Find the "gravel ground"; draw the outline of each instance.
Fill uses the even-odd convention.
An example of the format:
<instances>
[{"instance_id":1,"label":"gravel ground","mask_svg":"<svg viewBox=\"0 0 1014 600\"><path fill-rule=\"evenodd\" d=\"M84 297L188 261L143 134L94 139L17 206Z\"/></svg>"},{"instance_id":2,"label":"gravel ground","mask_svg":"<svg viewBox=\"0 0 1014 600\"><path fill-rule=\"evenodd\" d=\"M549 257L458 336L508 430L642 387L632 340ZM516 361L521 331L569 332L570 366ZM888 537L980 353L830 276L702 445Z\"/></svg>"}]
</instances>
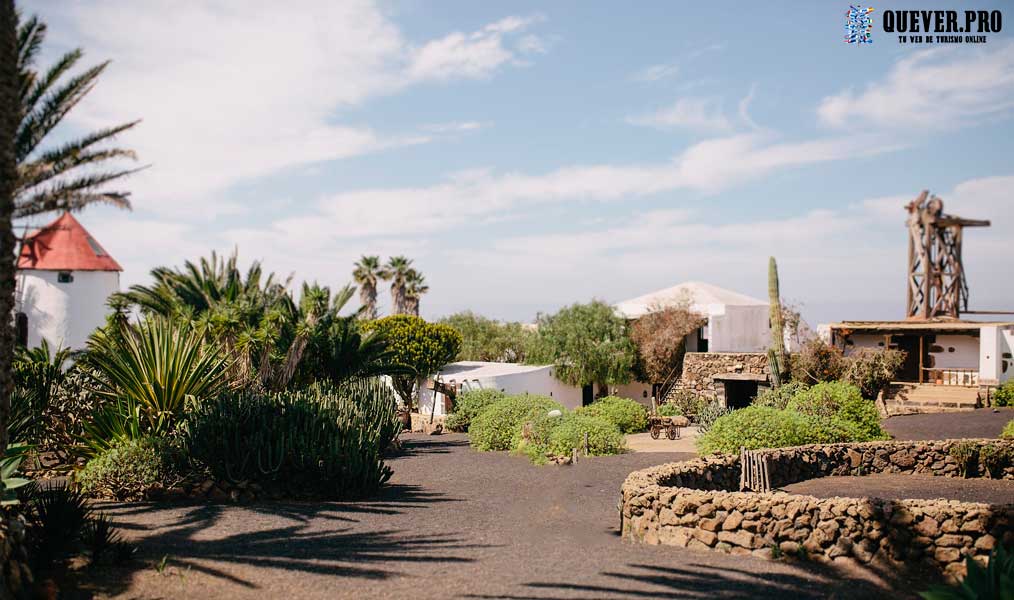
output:
<instances>
[{"instance_id":1,"label":"gravel ground","mask_svg":"<svg viewBox=\"0 0 1014 600\"><path fill-rule=\"evenodd\" d=\"M799 482L782 488L786 492L825 498L840 496L845 497L876 497L888 499L933 499L942 498L961 501L1000 504L1014 502L1014 480L968 479L909 474L874 474L861 477L826 477Z\"/></svg>"},{"instance_id":2,"label":"gravel ground","mask_svg":"<svg viewBox=\"0 0 1014 600\"><path fill-rule=\"evenodd\" d=\"M147 504L106 504L101 506L140 548L132 569L112 568L80 576L81 591L69 597L174 598L649 598L849 598L894 597L865 580L812 565L627 543L618 538L616 505L620 483L632 470L691 457L687 454L639 453L582 460L572 467L534 467L521 457L471 451L463 435L405 436L407 454L392 461L395 474L389 487L376 500L356 503L267 503L248 506L198 505L166 507ZM899 589L923 589L925 582ZM154 566L167 556L161 573Z\"/></svg>"},{"instance_id":3,"label":"gravel ground","mask_svg":"<svg viewBox=\"0 0 1014 600\"><path fill-rule=\"evenodd\" d=\"M1005 424L1014 418L1014 408L1003 408L1001 409L979 409L971 411L948 413L906 415L892 417L884 421L884 428L897 439L904 440L954 439L967 438L995 438L999 436Z\"/></svg>"}]
</instances>

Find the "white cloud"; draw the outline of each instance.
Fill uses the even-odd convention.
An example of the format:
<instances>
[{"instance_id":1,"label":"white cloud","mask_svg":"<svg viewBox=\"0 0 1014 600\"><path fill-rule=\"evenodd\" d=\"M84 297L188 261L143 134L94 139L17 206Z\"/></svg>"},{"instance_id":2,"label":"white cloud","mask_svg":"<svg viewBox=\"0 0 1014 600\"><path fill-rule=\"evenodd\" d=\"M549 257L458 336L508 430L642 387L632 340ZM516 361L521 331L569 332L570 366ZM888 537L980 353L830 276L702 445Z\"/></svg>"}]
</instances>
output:
<instances>
[{"instance_id":1,"label":"white cloud","mask_svg":"<svg viewBox=\"0 0 1014 600\"><path fill-rule=\"evenodd\" d=\"M982 121L987 118L1008 114L1014 106L1014 41L992 47L974 50L966 48L941 48L919 51L899 60L883 81L871 83L861 92L852 89L824 98L817 111L821 122L832 127L847 127L854 119L865 128L876 126L894 128L942 130Z\"/></svg>"},{"instance_id":2,"label":"white cloud","mask_svg":"<svg viewBox=\"0 0 1014 600\"><path fill-rule=\"evenodd\" d=\"M87 4L62 4L50 20L54 42L87 48L89 63L108 58L114 61L90 96L69 116L72 125L92 129L142 117L143 123L123 136L122 144L136 149L142 161L153 166L130 180L136 206L162 214L211 216L244 209L239 204L222 202L220 193L228 186L301 164L344 158L432 140L430 135L381 132L342 114L376 95L396 93L409 84L486 77L516 61L517 50L508 48L504 41L528 28L538 19L508 17L469 34L455 33L418 45L410 43L380 9L368 0L307 0L298 10L279 2L211 1L174 4L171 10L153 10L149 4L102 1Z\"/></svg>"},{"instance_id":3,"label":"white cloud","mask_svg":"<svg viewBox=\"0 0 1014 600\"><path fill-rule=\"evenodd\" d=\"M427 43L414 51L407 72L410 78L416 80L445 80L455 78L484 78L490 76L499 66L518 62L516 52L505 44L505 36L522 32L541 17L520 18L509 17L491 24L476 32L470 34L455 32L444 37ZM522 41L529 49L536 38L529 35L527 43L523 37Z\"/></svg>"},{"instance_id":4,"label":"white cloud","mask_svg":"<svg viewBox=\"0 0 1014 600\"><path fill-rule=\"evenodd\" d=\"M692 131L716 133L725 133L733 130L733 125L725 115L720 101L714 99L689 97L677 100L674 104L659 109L650 113L629 117L625 120L631 125L646 126L662 129L688 129Z\"/></svg>"},{"instance_id":5,"label":"white cloud","mask_svg":"<svg viewBox=\"0 0 1014 600\"><path fill-rule=\"evenodd\" d=\"M679 73L679 66L674 63L663 63L649 66L641 69L631 75L631 80L645 83L658 81L675 76Z\"/></svg>"}]
</instances>

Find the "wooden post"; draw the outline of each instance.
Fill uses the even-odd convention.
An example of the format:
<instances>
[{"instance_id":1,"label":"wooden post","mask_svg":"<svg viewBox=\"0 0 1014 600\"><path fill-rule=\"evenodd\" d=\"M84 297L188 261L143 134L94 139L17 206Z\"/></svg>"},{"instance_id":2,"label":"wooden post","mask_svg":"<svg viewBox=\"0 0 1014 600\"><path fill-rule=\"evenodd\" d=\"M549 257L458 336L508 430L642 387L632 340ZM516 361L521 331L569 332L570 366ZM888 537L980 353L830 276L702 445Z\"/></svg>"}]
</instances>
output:
<instances>
[{"instance_id":1,"label":"wooden post","mask_svg":"<svg viewBox=\"0 0 1014 600\"><path fill-rule=\"evenodd\" d=\"M587 456L589 455L589 436L588 432L584 432L584 455Z\"/></svg>"},{"instance_id":2,"label":"wooden post","mask_svg":"<svg viewBox=\"0 0 1014 600\"><path fill-rule=\"evenodd\" d=\"M919 337L919 354L918 367L919 365L918 381L921 385L924 381L924 335L920 334Z\"/></svg>"}]
</instances>

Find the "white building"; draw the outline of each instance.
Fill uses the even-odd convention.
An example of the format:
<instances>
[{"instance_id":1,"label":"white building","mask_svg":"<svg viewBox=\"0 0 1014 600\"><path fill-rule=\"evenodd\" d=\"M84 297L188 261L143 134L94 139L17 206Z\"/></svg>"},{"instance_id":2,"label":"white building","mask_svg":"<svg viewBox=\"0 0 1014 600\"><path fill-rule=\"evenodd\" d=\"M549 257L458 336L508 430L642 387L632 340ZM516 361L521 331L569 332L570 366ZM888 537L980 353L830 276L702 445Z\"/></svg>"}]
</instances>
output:
<instances>
[{"instance_id":1,"label":"white building","mask_svg":"<svg viewBox=\"0 0 1014 600\"><path fill-rule=\"evenodd\" d=\"M765 352L770 345L769 302L758 299L702 282L687 282L678 285L617 303L615 307L618 313L628 319L636 319L656 310L672 306L687 305L690 310L707 318L707 323L696 335L688 336L686 349L691 352Z\"/></svg>"},{"instance_id":2,"label":"white building","mask_svg":"<svg viewBox=\"0 0 1014 600\"><path fill-rule=\"evenodd\" d=\"M936 385L970 387L1002 385L1014 376L1014 322L979 322L949 319L934 320L886 321L848 321L829 325L831 341L847 354L859 348L895 348L906 352L905 362L896 377L897 382Z\"/></svg>"},{"instance_id":3,"label":"white building","mask_svg":"<svg viewBox=\"0 0 1014 600\"><path fill-rule=\"evenodd\" d=\"M594 398L592 386L581 387L568 385L556 379L551 365L526 365L520 364L471 361L460 361L445 366L436 376L439 381L461 391L484 389L495 389L510 395L526 393L551 397L569 410L591 403ZM634 399L650 407L651 385L633 382L626 385L610 386L610 394ZM433 379L428 379L421 388L419 395L420 414L429 415L434 411ZM443 394L437 394L435 416L447 414L446 400Z\"/></svg>"},{"instance_id":4,"label":"white building","mask_svg":"<svg viewBox=\"0 0 1014 600\"><path fill-rule=\"evenodd\" d=\"M17 343L31 347L38 346L44 338L53 347L81 349L92 332L104 323L108 310L106 302L111 293L118 292L120 266L70 213L65 213L50 224L28 235L24 240L17 263L17 287L15 305L15 326Z\"/></svg>"}]
</instances>

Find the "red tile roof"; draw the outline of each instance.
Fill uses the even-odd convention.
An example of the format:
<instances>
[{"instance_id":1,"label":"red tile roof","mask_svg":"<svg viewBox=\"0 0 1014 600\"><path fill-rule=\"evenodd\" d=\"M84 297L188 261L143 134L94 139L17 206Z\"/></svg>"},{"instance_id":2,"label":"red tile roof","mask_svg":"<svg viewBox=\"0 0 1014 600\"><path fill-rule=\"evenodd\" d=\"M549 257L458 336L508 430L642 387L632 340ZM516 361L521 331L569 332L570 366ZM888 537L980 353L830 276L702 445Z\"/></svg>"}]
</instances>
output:
<instances>
[{"instance_id":1,"label":"red tile roof","mask_svg":"<svg viewBox=\"0 0 1014 600\"><path fill-rule=\"evenodd\" d=\"M122 271L122 268L68 211L48 225L28 235L23 243L17 264L18 269L70 271Z\"/></svg>"}]
</instances>

